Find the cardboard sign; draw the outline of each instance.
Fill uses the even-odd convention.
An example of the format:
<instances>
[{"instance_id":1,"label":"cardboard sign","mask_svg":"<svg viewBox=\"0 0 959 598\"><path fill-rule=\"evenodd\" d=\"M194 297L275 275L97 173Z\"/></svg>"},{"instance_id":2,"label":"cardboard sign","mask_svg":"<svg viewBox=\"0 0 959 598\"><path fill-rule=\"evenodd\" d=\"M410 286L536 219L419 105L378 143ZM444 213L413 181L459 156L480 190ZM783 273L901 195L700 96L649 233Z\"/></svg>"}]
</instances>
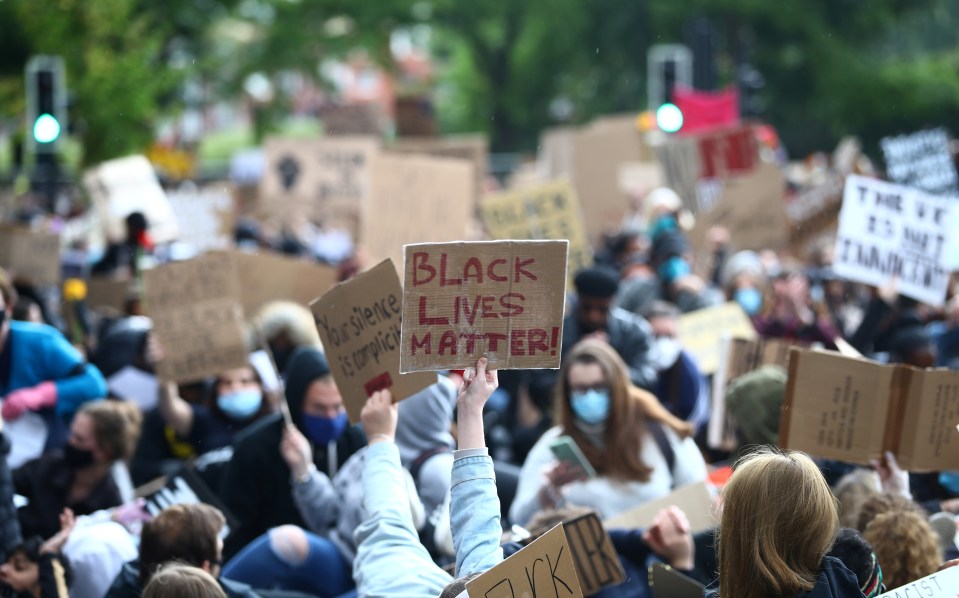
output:
<instances>
[{"instance_id":1,"label":"cardboard sign","mask_svg":"<svg viewBox=\"0 0 959 598\"><path fill-rule=\"evenodd\" d=\"M428 373L399 375L403 292L398 275L391 261L387 260L347 282L338 285L310 305L318 324L318 329L334 377L352 422L358 422L360 413L368 397L376 391L389 388L395 401L404 399L436 382L436 375Z\"/></svg>"},{"instance_id":2,"label":"cardboard sign","mask_svg":"<svg viewBox=\"0 0 959 598\"><path fill-rule=\"evenodd\" d=\"M883 287L891 278L897 277L899 293L936 307L944 305L950 272L947 263L955 246L955 221L959 212L951 208L957 204L952 199L936 197L893 184L851 175L846 182L833 267L837 274L853 281Z\"/></svg>"},{"instance_id":3,"label":"cardboard sign","mask_svg":"<svg viewBox=\"0 0 959 598\"><path fill-rule=\"evenodd\" d=\"M247 366L248 362L242 307L239 302L238 280L229 254L208 254L203 258L168 264L144 273L144 301L154 324L153 330L166 352L164 359L158 364L157 373L161 379L182 382L196 381L229 369Z\"/></svg>"},{"instance_id":4,"label":"cardboard sign","mask_svg":"<svg viewBox=\"0 0 959 598\"><path fill-rule=\"evenodd\" d=\"M176 218L165 193L159 184L154 169L145 156L132 156L105 162L85 173L82 181L92 199L101 221L105 224L108 238L118 242L126 236L125 218L133 212L143 213L148 222L150 235L154 243L165 243L175 240L178 232Z\"/></svg>"},{"instance_id":5,"label":"cardboard sign","mask_svg":"<svg viewBox=\"0 0 959 598\"><path fill-rule=\"evenodd\" d=\"M400 139L389 148L391 152L399 154L415 154L440 158L448 158L460 160L466 160L472 163L475 182L475 193L473 197L474 202L481 198L485 185L485 181L489 168L488 162L489 148L488 140L485 135L459 135L439 138L406 138Z\"/></svg>"},{"instance_id":6,"label":"cardboard sign","mask_svg":"<svg viewBox=\"0 0 959 598\"><path fill-rule=\"evenodd\" d=\"M677 337L684 350L691 354L704 375L712 375L718 368L722 345L724 338L738 338L753 340L758 336L751 321L739 304L734 301L725 304L695 311L684 315L679 318L677 326Z\"/></svg>"},{"instance_id":7,"label":"cardboard sign","mask_svg":"<svg viewBox=\"0 0 959 598\"><path fill-rule=\"evenodd\" d=\"M644 504L632 510L605 520L606 529L622 528L627 529L639 529L648 527L661 511L671 506L676 506L684 512L689 520L692 534L710 529L718 525L712 505L712 496L705 482L698 482L677 489L667 496Z\"/></svg>"},{"instance_id":8,"label":"cardboard sign","mask_svg":"<svg viewBox=\"0 0 959 598\"><path fill-rule=\"evenodd\" d=\"M339 136L352 135L381 137L385 134L387 127L386 118L382 110L378 105L371 103L330 106L322 110L321 116L327 135Z\"/></svg>"},{"instance_id":9,"label":"cardboard sign","mask_svg":"<svg viewBox=\"0 0 959 598\"><path fill-rule=\"evenodd\" d=\"M403 245L414 243L457 241L467 238L469 223L472 217L475 192L474 167L467 161L414 155L378 155L373 162L373 188L366 214L362 220L362 237L365 247L374 259L392 259L396 265L403 262Z\"/></svg>"},{"instance_id":10,"label":"cardboard sign","mask_svg":"<svg viewBox=\"0 0 959 598\"><path fill-rule=\"evenodd\" d=\"M264 253L252 254L234 252L229 254L235 260L238 277L239 298L245 314L249 317L254 316L258 310L271 301L284 300L291 301L305 306L325 293L338 282L338 273L334 268L311 261L291 258L275 254Z\"/></svg>"},{"instance_id":11,"label":"cardboard sign","mask_svg":"<svg viewBox=\"0 0 959 598\"><path fill-rule=\"evenodd\" d=\"M150 516L155 517L165 509L175 505L198 504L202 503L211 505L216 508L223 514L226 521L226 526L221 537L225 540L238 525L236 518L195 472L182 466L176 473L161 479L144 487L138 488L136 494L138 498L144 498L146 502L144 509Z\"/></svg>"},{"instance_id":12,"label":"cardboard sign","mask_svg":"<svg viewBox=\"0 0 959 598\"><path fill-rule=\"evenodd\" d=\"M571 185L565 181L556 181L522 189L486 196L480 204L480 215L492 239L569 240L569 272L570 279L580 270L592 265L592 251L582 224L582 213L578 199Z\"/></svg>"},{"instance_id":13,"label":"cardboard sign","mask_svg":"<svg viewBox=\"0 0 959 598\"><path fill-rule=\"evenodd\" d=\"M699 149L701 170L699 174L700 178L713 179L713 178L726 179L735 176L749 175L759 164L759 144L751 127L747 126L733 129L696 134Z\"/></svg>"},{"instance_id":14,"label":"cardboard sign","mask_svg":"<svg viewBox=\"0 0 959 598\"><path fill-rule=\"evenodd\" d=\"M649 582L653 598L703 598L705 586L700 583L662 563L656 562L649 569Z\"/></svg>"},{"instance_id":15,"label":"cardboard sign","mask_svg":"<svg viewBox=\"0 0 959 598\"><path fill-rule=\"evenodd\" d=\"M750 340L726 338L723 342L718 367L713 379L712 398L712 407L707 432L708 445L712 448L730 451L736 449L735 422L726 409L725 398L727 386L739 377L767 365L778 365L785 368L789 365L790 351L795 342L769 338Z\"/></svg>"},{"instance_id":16,"label":"cardboard sign","mask_svg":"<svg viewBox=\"0 0 959 598\"><path fill-rule=\"evenodd\" d=\"M428 371L473 367L480 356L487 356L491 369L521 369L558 368L560 364L568 245L568 241L496 241L486 242L406 245L402 339L401 372Z\"/></svg>"},{"instance_id":17,"label":"cardboard sign","mask_svg":"<svg viewBox=\"0 0 959 598\"><path fill-rule=\"evenodd\" d=\"M12 278L22 278L39 285L58 285L61 278L60 239L59 234L32 231L25 229L9 227L0 227L0 267L6 269Z\"/></svg>"},{"instance_id":18,"label":"cardboard sign","mask_svg":"<svg viewBox=\"0 0 959 598\"><path fill-rule=\"evenodd\" d=\"M108 277L93 277L87 281L87 293L85 302L91 309L108 308L123 312L126 308L127 302L134 290L129 280L119 279Z\"/></svg>"},{"instance_id":19,"label":"cardboard sign","mask_svg":"<svg viewBox=\"0 0 959 598\"><path fill-rule=\"evenodd\" d=\"M264 145L266 164L260 188L260 212L262 216L289 218L303 216L320 218L350 208L357 214L361 212L370 195L371 181L371 162L381 143L374 137L330 137L320 139L298 139L268 138Z\"/></svg>"},{"instance_id":20,"label":"cardboard sign","mask_svg":"<svg viewBox=\"0 0 959 598\"><path fill-rule=\"evenodd\" d=\"M780 444L785 448L804 451L818 457L865 465L880 458L885 450L894 453L901 468L908 471L938 471L959 469L959 372L944 370L920 370L903 366L884 365L867 360L844 357L835 353L793 350L781 423Z\"/></svg>"},{"instance_id":21,"label":"cardboard sign","mask_svg":"<svg viewBox=\"0 0 959 598\"><path fill-rule=\"evenodd\" d=\"M168 200L177 219L179 231L178 241L187 245L197 253L203 253L213 250L226 250L234 245L234 210L232 197L228 190L207 189L191 191L183 190L168 193Z\"/></svg>"},{"instance_id":22,"label":"cardboard sign","mask_svg":"<svg viewBox=\"0 0 959 598\"><path fill-rule=\"evenodd\" d=\"M562 524L570 547L577 573L584 595L589 596L599 592L603 587L619 585L626 580L625 572L606 529L596 513L591 513L566 521Z\"/></svg>"},{"instance_id":23,"label":"cardboard sign","mask_svg":"<svg viewBox=\"0 0 959 598\"><path fill-rule=\"evenodd\" d=\"M699 213L701 207L698 200L697 187L703 169L698 145L695 139L690 137L671 137L658 147L656 153L663 170L666 184L678 194L687 208Z\"/></svg>"},{"instance_id":24,"label":"cardboard sign","mask_svg":"<svg viewBox=\"0 0 959 598\"><path fill-rule=\"evenodd\" d=\"M880 595L876 598L910 598L914 596L921 596L925 598L955 598L959 593L959 567L952 566L910 583Z\"/></svg>"},{"instance_id":25,"label":"cardboard sign","mask_svg":"<svg viewBox=\"0 0 959 598\"><path fill-rule=\"evenodd\" d=\"M949 135L943 127L906 135L884 138L879 142L886 162L888 179L902 185L918 189L932 195L941 196L959 197L959 178L951 152Z\"/></svg>"},{"instance_id":26,"label":"cardboard sign","mask_svg":"<svg viewBox=\"0 0 959 598\"><path fill-rule=\"evenodd\" d=\"M715 226L726 227L739 250L756 250L783 248L788 240L788 223L784 207L785 180L777 165L761 163L753 172L745 176L731 178L723 182L721 196L710 211L698 215L695 229L690 236L694 248L700 253L706 250L706 235L708 230Z\"/></svg>"},{"instance_id":27,"label":"cardboard sign","mask_svg":"<svg viewBox=\"0 0 959 598\"><path fill-rule=\"evenodd\" d=\"M789 230L789 245L801 256L805 255L820 241L827 235L834 234L838 228L839 214L842 204L842 198L845 181L844 177L836 173L832 173L820 184L804 188L787 200L786 213L790 223Z\"/></svg>"},{"instance_id":28,"label":"cardboard sign","mask_svg":"<svg viewBox=\"0 0 959 598\"><path fill-rule=\"evenodd\" d=\"M584 594L580 586L567 537L561 524L494 567L466 584L468 598L521 598L535 596L539 598L582 598Z\"/></svg>"}]
</instances>

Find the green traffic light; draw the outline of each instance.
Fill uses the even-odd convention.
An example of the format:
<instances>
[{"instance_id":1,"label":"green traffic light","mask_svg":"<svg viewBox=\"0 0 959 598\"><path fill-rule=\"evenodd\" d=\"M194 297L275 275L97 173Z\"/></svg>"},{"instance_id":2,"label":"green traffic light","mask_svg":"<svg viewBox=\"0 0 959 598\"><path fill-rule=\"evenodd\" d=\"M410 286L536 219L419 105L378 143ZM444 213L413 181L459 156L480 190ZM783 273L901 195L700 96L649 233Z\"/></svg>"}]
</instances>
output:
<instances>
[{"instance_id":1,"label":"green traffic light","mask_svg":"<svg viewBox=\"0 0 959 598\"><path fill-rule=\"evenodd\" d=\"M59 137L62 128L56 118L49 114L42 114L36 120L33 129L33 135L35 140L39 143L51 143Z\"/></svg>"},{"instance_id":2,"label":"green traffic light","mask_svg":"<svg viewBox=\"0 0 959 598\"><path fill-rule=\"evenodd\" d=\"M674 133L679 131L682 127L684 122L684 118L681 110L675 105L671 103L664 103L656 110L656 122L660 129L668 133Z\"/></svg>"}]
</instances>

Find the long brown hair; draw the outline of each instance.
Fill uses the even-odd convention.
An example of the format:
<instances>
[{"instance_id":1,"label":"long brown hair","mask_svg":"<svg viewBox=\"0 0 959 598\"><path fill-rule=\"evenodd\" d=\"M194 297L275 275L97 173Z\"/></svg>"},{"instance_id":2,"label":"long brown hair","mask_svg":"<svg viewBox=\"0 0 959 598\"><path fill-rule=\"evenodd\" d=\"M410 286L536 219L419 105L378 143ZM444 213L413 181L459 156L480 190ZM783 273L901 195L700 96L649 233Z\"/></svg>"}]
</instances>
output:
<instances>
[{"instance_id":1,"label":"long brown hair","mask_svg":"<svg viewBox=\"0 0 959 598\"><path fill-rule=\"evenodd\" d=\"M723 493L724 501L718 540L720 594L721 598L766 598L772 596L790 597L804 591L810 591L815 585L823 559L833 544L839 528L837 501L815 463L806 454L765 448L744 457L739 461Z\"/></svg>"},{"instance_id":2,"label":"long brown hair","mask_svg":"<svg viewBox=\"0 0 959 598\"><path fill-rule=\"evenodd\" d=\"M648 481L652 470L643 461L641 457L646 422L642 405L633 392L626 365L615 351L606 343L598 341L583 341L575 346L567 355L560 371L560 383L556 386L555 397L557 425L575 441L598 474L624 481ZM609 389L610 409L605 425L604 447L596 447L576 425L570 402L569 370L576 364L597 364L602 370Z\"/></svg>"}]
</instances>

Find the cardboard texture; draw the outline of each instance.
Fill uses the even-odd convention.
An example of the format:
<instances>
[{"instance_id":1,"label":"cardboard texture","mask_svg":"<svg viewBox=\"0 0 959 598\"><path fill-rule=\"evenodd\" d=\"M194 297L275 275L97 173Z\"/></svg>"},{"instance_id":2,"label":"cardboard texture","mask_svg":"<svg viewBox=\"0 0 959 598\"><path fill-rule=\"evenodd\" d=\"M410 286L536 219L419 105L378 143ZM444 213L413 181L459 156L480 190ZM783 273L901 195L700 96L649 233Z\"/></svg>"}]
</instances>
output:
<instances>
[{"instance_id":1,"label":"cardboard texture","mask_svg":"<svg viewBox=\"0 0 959 598\"><path fill-rule=\"evenodd\" d=\"M572 178L574 171L574 161L573 150L574 140L577 129L573 127L557 127L544 130L539 139L539 151L537 157L538 169L551 179L562 178Z\"/></svg>"},{"instance_id":2,"label":"cardboard texture","mask_svg":"<svg viewBox=\"0 0 959 598\"><path fill-rule=\"evenodd\" d=\"M719 366L720 355L724 338L740 338L750 340L756 339L757 335L751 321L742 308L734 301L725 304L688 313L680 317L677 324L677 337L684 350L692 355L704 375L713 375Z\"/></svg>"},{"instance_id":3,"label":"cardboard texture","mask_svg":"<svg viewBox=\"0 0 959 598\"><path fill-rule=\"evenodd\" d=\"M781 249L788 242L788 225L784 205L785 180L778 166L762 162L751 174L728 179L723 184L721 196L710 211L698 214L696 225L690 236L690 240L698 255L707 251L706 236L708 230L717 225L727 229L739 250Z\"/></svg>"},{"instance_id":4,"label":"cardboard texture","mask_svg":"<svg viewBox=\"0 0 959 598\"><path fill-rule=\"evenodd\" d=\"M142 212L148 221L150 236L155 243L165 243L175 240L178 232L176 219L165 193L159 183L154 170L148 159L140 154L105 162L84 173L83 183L92 200L98 216L105 227L108 239L118 241L125 237L125 217L134 212Z\"/></svg>"},{"instance_id":5,"label":"cardboard texture","mask_svg":"<svg viewBox=\"0 0 959 598\"><path fill-rule=\"evenodd\" d=\"M479 204L481 218L492 239L569 240L569 254L568 283L577 271L592 265L592 252L582 222L582 211L576 194L568 181L555 181L487 196Z\"/></svg>"},{"instance_id":6,"label":"cardboard texture","mask_svg":"<svg viewBox=\"0 0 959 598\"><path fill-rule=\"evenodd\" d=\"M953 566L938 572L877 596L877 598L910 598L914 596L920 596L924 598L955 598L959 593L959 567Z\"/></svg>"},{"instance_id":7,"label":"cardboard texture","mask_svg":"<svg viewBox=\"0 0 959 598\"><path fill-rule=\"evenodd\" d=\"M950 146L950 136L944 128L937 128L900 136L883 138L880 143L887 167L887 175L890 180L907 187L912 187L933 195L940 196L959 197L959 178Z\"/></svg>"},{"instance_id":8,"label":"cardboard texture","mask_svg":"<svg viewBox=\"0 0 959 598\"><path fill-rule=\"evenodd\" d=\"M489 170L488 160L489 150L489 143L485 135L461 135L438 138L424 137L406 137L398 140L389 148L393 153L402 154L410 154L462 160L466 160L472 163L475 180L475 189L473 201L478 201L482 195L485 184L485 178Z\"/></svg>"},{"instance_id":9,"label":"cardboard texture","mask_svg":"<svg viewBox=\"0 0 959 598\"><path fill-rule=\"evenodd\" d=\"M466 584L469 598L519 598L535 596L539 598L582 598L584 594L580 586L567 537L561 524L494 567Z\"/></svg>"},{"instance_id":10,"label":"cardboard texture","mask_svg":"<svg viewBox=\"0 0 959 598\"><path fill-rule=\"evenodd\" d=\"M318 324L318 329L334 377L352 422L359 422L360 413L369 395L378 390L389 388L395 401L404 399L437 382L436 373L399 374L403 291L394 264L388 260L346 282L337 286L310 305Z\"/></svg>"},{"instance_id":11,"label":"cardboard texture","mask_svg":"<svg viewBox=\"0 0 959 598\"><path fill-rule=\"evenodd\" d=\"M214 250L223 250L231 248L234 244L234 232L235 214L232 197L228 190L205 189L207 190L184 191L186 190L170 192L168 198L178 223L178 241L187 244L198 253Z\"/></svg>"},{"instance_id":12,"label":"cardboard texture","mask_svg":"<svg viewBox=\"0 0 959 598\"><path fill-rule=\"evenodd\" d=\"M244 330L243 312L239 300L238 278L235 274L234 265L229 254L210 254L199 259L169 264L144 272L144 302L154 324L153 330L166 352L164 359L157 365L158 378L180 382L196 381L228 369L247 366L248 361Z\"/></svg>"},{"instance_id":13,"label":"cardboard texture","mask_svg":"<svg viewBox=\"0 0 959 598\"><path fill-rule=\"evenodd\" d=\"M959 421L959 373L946 370L920 370L903 366L884 365L862 359L850 358L827 352L793 350L780 430L780 444L785 448L804 451L813 456L864 465L881 458L884 451L892 451L905 471L939 471L959 468L959 432L955 429Z\"/></svg>"},{"instance_id":14,"label":"cardboard texture","mask_svg":"<svg viewBox=\"0 0 959 598\"><path fill-rule=\"evenodd\" d=\"M132 290L130 280L117 279L106 277L93 277L87 281L87 293L85 302L91 309L110 308L121 312L125 310L127 300Z\"/></svg>"},{"instance_id":15,"label":"cardboard texture","mask_svg":"<svg viewBox=\"0 0 959 598\"><path fill-rule=\"evenodd\" d=\"M656 149L656 154L663 171L666 185L673 189L683 201L685 207L698 214L701 207L698 200L697 187L702 171L701 157L696 139L691 137L670 137Z\"/></svg>"},{"instance_id":16,"label":"cardboard texture","mask_svg":"<svg viewBox=\"0 0 959 598\"><path fill-rule=\"evenodd\" d=\"M407 245L405 251L401 373L473 367L480 356L487 356L491 369L525 369L558 368L560 364L568 245L568 241L495 241L484 242Z\"/></svg>"},{"instance_id":17,"label":"cardboard texture","mask_svg":"<svg viewBox=\"0 0 959 598\"><path fill-rule=\"evenodd\" d=\"M705 586L700 583L662 563L654 563L649 570L649 582L653 598L703 598Z\"/></svg>"},{"instance_id":18,"label":"cardboard texture","mask_svg":"<svg viewBox=\"0 0 959 598\"><path fill-rule=\"evenodd\" d=\"M305 306L325 293L339 281L336 269L310 261L294 259L274 254L250 254L234 252L229 254L236 261L241 304L246 315L251 318L261 308L271 301L286 300Z\"/></svg>"},{"instance_id":19,"label":"cardboard texture","mask_svg":"<svg viewBox=\"0 0 959 598\"><path fill-rule=\"evenodd\" d=\"M605 587L618 585L626 581L625 573L608 533L602 522L595 512L562 522L580 583L584 595L589 596L595 594Z\"/></svg>"},{"instance_id":20,"label":"cardboard texture","mask_svg":"<svg viewBox=\"0 0 959 598\"><path fill-rule=\"evenodd\" d=\"M475 184L473 166L467 161L414 155L378 155L373 162L373 192L362 225L362 237L368 253L375 259L392 259L395 265L403 263L403 245L414 243L458 241L467 237L474 206Z\"/></svg>"},{"instance_id":21,"label":"cardboard texture","mask_svg":"<svg viewBox=\"0 0 959 598\"><path fill-rule=\"evenodd\" d=\"M617 177L619 189L625 194L635 197L641 197L656 188L664 185L665 176L662 166L656 162L636 162L634 163L621 163L618 168Z\"/></svg>"},{"instance_id":22,"label":"cardboard texture","mask_svg":"<svg viewBox=\"0 0 959 598\"><path fill-rule=\"evenodd\" d=\"M36 232L25 229L0 226L0 267L6 269L12 278L22 278L38 285L58 285L61 279L60 236L54 233Z\"/></svg>"},{"instance_id":23,"label":"cardboard texture","mask_svg":"<svg viewBox=\"0 0 959 598\"><path fill-rule=\"evenodd\" d=\"M670 495L644 504L632 510L605 520L606 529L638 529L648 527L662 510L672 506L676 506L682 509L689 519L692 533L696 533L710 529L719 524L715 516L712 504L712 497L705 481L684 486L673 491Z\"/></svg>"},{"instance_id":24,"label":"cardboard texture","mask_svg":"<svg viewBox=\"0 0 959 598\"><path fill-rule=\"evenodd\" d=\"M333 136L366 136L383 137L387 129L387 119L380 105L370 103L339 105L329 106L321 111L321 118L327 134Z\"/></svg>"},{"instance_id":25,"label":"cardboard texture","mask_svg":"<svg viewBox=\"0 0 959 598\"><path fill-rule=\"evenodd\" d=\"M361 213L369 198L371 187L371 164L380 147L380 141L374 137L328 137L313 139L268 138L264 144L266 166L260 186L258 213L262 217L290 222L298 218L333 218L337 220L349 220L351 209L354 219ZM352 223L350 228L357 229L358 223Z\"/></svg>"},{"instance_id":26,"label":"cardboard texture","mask_svg":"<svg viewBox=\"0 0 959 598\"><path fill-rule=\"evenodd\" d=\"M723 340L719 363L713 379L712 398L712 407L707 430L707 443L712 448L729 451L734 450L737 446L735 434L735 421L727 412L725 402L726 391L730 383L740 376L766 365L779 365L785 369L789 364L790 350L795 342L769 338L750 340L727 338Z\"/></svg>"},{"instance_id":27,"label":"cardboard texture","mask_svg":"<svg viewBox=\"0 0 959 598\"><path fill-rule=\"evenodd\" d=\"M955 234L959 216L955 199L936 197L894 184L858 176L849 176L846 181L836 244L834 269L837 274L853 281L883 287L892 277L897 277L899 293L936 307L944 305L949 282L951 257L956 252L959 239Z\"/></svg>"}]
</instances>

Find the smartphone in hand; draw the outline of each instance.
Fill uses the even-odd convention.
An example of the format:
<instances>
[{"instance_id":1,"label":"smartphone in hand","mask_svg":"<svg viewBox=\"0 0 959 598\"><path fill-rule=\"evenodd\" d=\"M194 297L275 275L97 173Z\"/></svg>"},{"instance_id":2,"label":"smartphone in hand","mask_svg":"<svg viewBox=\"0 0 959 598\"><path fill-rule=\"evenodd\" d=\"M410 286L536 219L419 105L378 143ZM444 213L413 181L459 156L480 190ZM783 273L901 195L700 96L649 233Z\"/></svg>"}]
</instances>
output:
<instances>
[{"instance_id":1,"label":"smartphone in hand","mask_svg":"<svg viewBox=\"0 0 959 598\"><path fill-rule=\"evenodd\" d=\"M549 447L555 458L569 467L578 467L582 469L588 479L595 478L597 475L595 470L572 438L568 436L561 436L550 443Z\"/></svg>"}]
</instances>

